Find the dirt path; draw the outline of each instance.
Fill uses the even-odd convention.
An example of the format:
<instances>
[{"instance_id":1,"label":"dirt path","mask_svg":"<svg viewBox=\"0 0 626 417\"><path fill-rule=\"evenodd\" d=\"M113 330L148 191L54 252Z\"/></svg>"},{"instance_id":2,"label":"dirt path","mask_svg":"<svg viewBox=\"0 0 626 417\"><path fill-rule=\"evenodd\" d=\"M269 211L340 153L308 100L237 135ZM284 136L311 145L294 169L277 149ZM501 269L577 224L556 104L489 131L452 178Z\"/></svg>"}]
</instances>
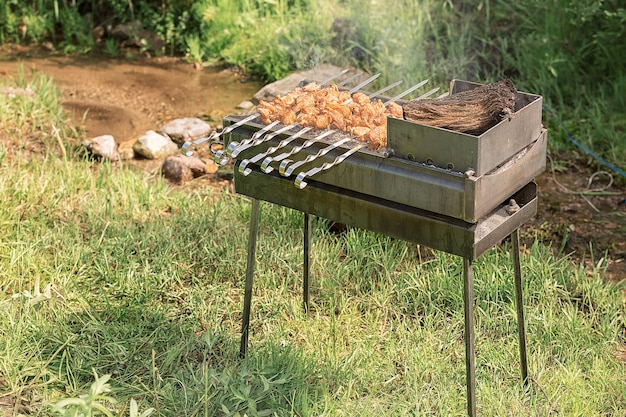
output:
<instances>
[{"instance_id":1,"label":"dirt path","mask_svg":"<svg viewBox=\"0 0 626 417\"><path fill-rule=\"evenodd\" d=\"M189 64L175 58L139 58L135 60L116 60L88 57L70 58L50 55L40 56L27 49L17 49L12 51L0 51L0 76L12 76L22 65L27 73L33 70L42 71L54 78L62 92L65 107L70 111L76 124L83 123L87 135L111 134L121 143L133 140L148 129L156 129L169 120L179 117L200 117L217 126L224 115L236 112L235 107L243 100L249 99L262 86L257 83L241 83L236 74L229 70L196 70ZM539 211L537 217L522 229L522 240L529 245L535 239L551 244L556 253L568 254L592 268L603 258L606 279L616 282L626 278L626 181L619 178L599 195L573 194L607 186L610 178L604 174L596 175L590 187L587 182L597 170L587 165L587 159L573 154L551 155L560 169L552 171L552 164L548 160L548 170L537 179L539 187ZM216 186L224 186L224 181L209 179Z\"/></svg>"}]
</instances>

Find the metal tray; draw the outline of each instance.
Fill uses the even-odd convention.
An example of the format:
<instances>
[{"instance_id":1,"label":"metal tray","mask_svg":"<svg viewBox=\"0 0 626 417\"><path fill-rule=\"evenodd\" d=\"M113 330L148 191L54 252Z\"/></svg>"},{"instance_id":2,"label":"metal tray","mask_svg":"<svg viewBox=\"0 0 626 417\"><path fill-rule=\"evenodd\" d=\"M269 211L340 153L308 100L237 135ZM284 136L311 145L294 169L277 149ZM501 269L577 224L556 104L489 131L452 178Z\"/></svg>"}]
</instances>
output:
<instances>
[{"instance_id":1,"label":"metal tray","mask_svg":"<svg viewBox=\"0 0 626 417\"><path fill-rule=\"evenodd\" d=\"M456 132L446 129L428 126L410 121L392 118L388 118L387 148L392 150L396 156L415 161L464 172L472 169L478 177L492 170L534 141L539 135L542 129L542 96L519 92L516 96L515 113L511 119L502 121L479 136ZM458 80L452 80L451 85L451 94L476 88L482 84Z\"/></svg>"}]
</instances>

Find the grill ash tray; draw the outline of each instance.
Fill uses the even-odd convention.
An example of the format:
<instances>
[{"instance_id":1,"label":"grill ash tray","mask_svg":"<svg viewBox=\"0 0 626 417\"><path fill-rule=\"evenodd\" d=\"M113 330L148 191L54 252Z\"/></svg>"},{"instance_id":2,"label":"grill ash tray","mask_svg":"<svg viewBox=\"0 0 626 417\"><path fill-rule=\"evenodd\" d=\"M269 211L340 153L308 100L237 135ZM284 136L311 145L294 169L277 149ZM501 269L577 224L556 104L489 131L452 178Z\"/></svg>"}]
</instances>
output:
<instances>
[{"instance_id":1,"label":"grill ash tray","mask_svg":"<svg viewBox=\"0 0 626 417\"><path fill-rule=\"evenodd\" d=\"M545 170L547 131L542 129L535 139L500 166L485 175L480 176L471 172L459 172L396 157L385 158L382 153L362 149L331 169L322 172L307 180L309 185L302 191L294 186L294 178L299 172L324 163L330 163L354 144L343 145L310 163L303 165L287 179L294 192L303 192L313 184L322 184L357 193L373 198L377 198L473 223L477 221L498 206L504 199L513 194ZM238 142L247 139L265 125L253 123L236 129L224 137L225 143ZM281 134L271 140L241 152L238 157L238 162L246 158L250 158L274 146L288 134ZM290 157L293 161L300 161L316 153L334 140L317 143ZM237 117L228 116L225 120L225 125L237 121ZM294 146L302 144L308 137L298 139ZM245 182L248 177L242 176L239 182Z\"/></svg>"},{"instance_id":2,"label":"grill ash tray","mask_svg":"<svg viewBox=\"0 0 626 417\"><path fill-rule=\"evenodd\" d=\"M241 161L236 161L234 173L235 191L240 194L277 204L334 221L423 245L470 259L475 259L506 237L535 215L537 207L536 184L531 182L509 198L500 202L496 208L475 223L471 223L375 197L368 196L352 191L317 182L312 183L302 190L295 188L292 181L273 172L268 174L255 167L249 175L245 177L237 169ZM513 211L509 205L510 199L514 199L519 208Z\"/></svg>"},{"instance_id":3,"label":"grill ash tray","mask_svg":"<svg viewBox=\"0 0 626 417\"><path fill-rule=\"evenodd\" d=\"M388 146L398 157L464 172L470 169L474 171L476 176L480 176L492 170L526 147L538 137L542 130L542 96L517 91L513 117L502 121L479 136L456 132L446 129L428 126L410 121L392 118L388 119ZM450 90L451 94L474 89L482 84L452 79Z\"/></svg>"}]
</instances>

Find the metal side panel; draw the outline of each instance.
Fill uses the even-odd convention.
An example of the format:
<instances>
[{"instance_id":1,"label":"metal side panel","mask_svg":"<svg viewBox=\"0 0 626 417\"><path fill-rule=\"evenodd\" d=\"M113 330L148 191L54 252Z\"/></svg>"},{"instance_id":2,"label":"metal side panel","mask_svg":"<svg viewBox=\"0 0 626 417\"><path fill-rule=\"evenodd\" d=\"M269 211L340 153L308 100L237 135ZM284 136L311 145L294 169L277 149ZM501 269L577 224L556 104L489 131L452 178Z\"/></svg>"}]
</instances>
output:
<instances>
[{"instance_id":1,"label":"metal side panel","mask_svg":"<svg viewBox=\"0 0 626 417\"><path fill-rule=\"evenodd\" d=\"M534 182L530 182L517 192L510 197L520 206L519 210L513 213L509 212L508 200L504 202L496 209L481 219L476 225L474 232L474 256L478 257L491 248L536 215L538 203L537 200L537 187Z\"/></svg>"},{"instance_id":2,"label":"metal side panel","mask_svg":"<svg viewBox=\"0 0 626 417\"><path fill-rule=\"evenodd\" d=\"M531 217L536 212L536 198L528 199L537 192L534 183L529 184L530 190L526 190L526 194L519 198L520 210L512 215L508 215L504 204L491 216L487 216L480 222L490 222L484 226L480 223L474 224L381 199L368 196L313 181L303 190L296 189L291 181L273 173L265 174L256 167L250 175L244 176L238 172L238 161L235 166L235 191L241 194L287 207L352 226L364 229L420 244L470 259L474 259L492 246L496 242L504 238Z\"/></svg>"},{"instance_id":3,"label":"metal side panel","mask_svg":"<svg viewBox=\"0 0 626 417\"><path fill-rule=\"evenodd\" d=\"M510 195L519 190L532 180L545 171L547 142L547 130L544 129L536 141L520 152L500 167L480 177L474 182L473 197L474 204L472 213L466 220L475 221L489 212L500 203L502 196Z\"/></svg>"}]
</instances>

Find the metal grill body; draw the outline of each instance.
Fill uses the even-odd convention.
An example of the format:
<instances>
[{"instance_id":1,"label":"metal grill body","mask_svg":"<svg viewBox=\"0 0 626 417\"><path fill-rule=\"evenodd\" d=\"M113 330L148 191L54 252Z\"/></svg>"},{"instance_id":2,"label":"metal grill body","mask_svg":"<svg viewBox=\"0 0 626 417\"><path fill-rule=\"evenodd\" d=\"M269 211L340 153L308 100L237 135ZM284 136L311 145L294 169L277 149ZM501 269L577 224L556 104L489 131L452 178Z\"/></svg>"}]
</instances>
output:
<instances>
[{"instance_id":1,"label":"metal grill body","mask_svg":"<svg viewBox=\"0 0 626 417\"><path fill-rule=\"evenodd\" d=\"M541 127L541 97L518 92L516 99L516 111L512 118L501 122L480 136L467 135L396 119L388 118L388 147L380 151L371 151L345 134L333 132L316 141L320 132L309 131L291 140L287 140L302 128L297 127L279 132L280 126L273 127L270 138L257 135L266 126L254 119L230 130L223 143L233 151L235 192L253 197L244 303L241 356L247 352L259 208L260 199L304 212L304 308L308 310L309 259L311 215L413 242L463 257L463 264L468 415L476 415L472 262L507 236L512 240L522 379L527 382L527 366L521 281L518 228L536 214L537 206L537 190L533 179L545 169L547 131ZM452 93L477 86L472 83L454 80L451 87ZM228 116L224 124L234 126L242 117Z\"/></svg>"}]
</instances>

